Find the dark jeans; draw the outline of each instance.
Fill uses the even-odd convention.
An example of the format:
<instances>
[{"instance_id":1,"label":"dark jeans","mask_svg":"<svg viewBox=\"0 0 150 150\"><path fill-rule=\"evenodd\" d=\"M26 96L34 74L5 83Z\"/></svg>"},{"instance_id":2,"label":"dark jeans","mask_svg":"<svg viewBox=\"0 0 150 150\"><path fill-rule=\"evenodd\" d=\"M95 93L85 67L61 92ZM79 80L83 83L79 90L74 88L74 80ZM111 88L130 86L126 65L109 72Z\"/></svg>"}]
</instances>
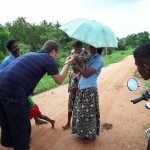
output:
<instances>
[{"instance_id":1,"label":"dark jeans","mask_svg":"<svg viewBox=\"0 0 150 150\"><path fill-rule=\"evenodd\" d=\"M14 147L15 150L28 150L29 148L30 136L31 130L31 126L29 116L29 102L27 98L23 98L19 96L15 97L7 94L3 92L0 92L0 123L2 132L1 133L1 144L6 147Z\"/></svg>"},{"instance_id":2,"label":"dark jeans","mask_svg":"<svg viewBox=\"0 0 150 150\"><path fill-rule=\"evenodd\" d=\"M147 147L147 150L150 150L150 139L149 139Z\"/></svg>"}]
</instances>

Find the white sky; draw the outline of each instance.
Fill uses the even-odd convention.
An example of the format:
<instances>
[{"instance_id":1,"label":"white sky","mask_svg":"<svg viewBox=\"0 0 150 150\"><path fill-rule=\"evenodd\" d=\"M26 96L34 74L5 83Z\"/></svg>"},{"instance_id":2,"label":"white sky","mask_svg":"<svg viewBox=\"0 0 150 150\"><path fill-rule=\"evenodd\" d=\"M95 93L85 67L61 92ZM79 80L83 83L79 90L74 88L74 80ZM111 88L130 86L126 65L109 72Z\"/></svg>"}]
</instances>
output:
<instances>
[{"instance_id":1,"label":"white sky","mask_svg":"<svg viewBox=\"0 0 150 150\"><path fill-rule=\"evenodd\" d=\"M34 23L38 24L44 20L55 23L56 23L57 19L61 25L62 24L76 18L86 18L95 20L100 22L110 27L117 37L122 38L133 33L137 33L146 31L150 32L150 0L1 0L0 5L1 5L0 10L0 24L4 24L7 22L11 22L15 20L19 17L25 17L27 22Z\"/></svg>"}]
</instances>

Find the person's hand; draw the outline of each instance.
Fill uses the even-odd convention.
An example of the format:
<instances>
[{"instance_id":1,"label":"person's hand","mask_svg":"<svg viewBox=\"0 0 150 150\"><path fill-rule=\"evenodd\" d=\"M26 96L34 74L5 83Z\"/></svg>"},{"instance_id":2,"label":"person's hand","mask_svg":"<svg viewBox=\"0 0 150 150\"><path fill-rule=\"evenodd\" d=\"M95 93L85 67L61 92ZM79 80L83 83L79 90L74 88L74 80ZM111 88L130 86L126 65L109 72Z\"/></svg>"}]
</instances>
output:
<instances>
[{"instance_id":1,"label":"person's hand","mask_svg":"<svg viewBox=\"0 0 150 150\"><path fill-rule=\"evenodd\" d=\"M68 94L71 90L71 87L69 85L68 88Z\"/></svg>"},{"instance_id":2,"label":"person's hand","mask_svg":"<svg viewBox=\"0 0 150 150\"><path fill-rule=\"evenodd\" d=\"M79 81L80 79L80 72L78 72L78 74L76 76Z\"/></svg>"},{"instance_id":3,"label":"person's hand","mask_svg":"<svg viewBox=\"0 0 150 150\"><path fill-rule=\"evenodd\" d=\"M79 63L83 63L84 61L84 57L80 56L82 57L76 57L75 60Z\"/></svg>"},{"instance_id":4,"label":"person's hand","mask_svg":"<svg viewBox=\"0 0 150 150\"><path fill-rule=\"evenodd\" d=\"M66 60L65 64L67 63L70 64L73 60L74 62L75 56L76 55L70 55L70 56L66 58Z\"/></svg>"}]
</instances>

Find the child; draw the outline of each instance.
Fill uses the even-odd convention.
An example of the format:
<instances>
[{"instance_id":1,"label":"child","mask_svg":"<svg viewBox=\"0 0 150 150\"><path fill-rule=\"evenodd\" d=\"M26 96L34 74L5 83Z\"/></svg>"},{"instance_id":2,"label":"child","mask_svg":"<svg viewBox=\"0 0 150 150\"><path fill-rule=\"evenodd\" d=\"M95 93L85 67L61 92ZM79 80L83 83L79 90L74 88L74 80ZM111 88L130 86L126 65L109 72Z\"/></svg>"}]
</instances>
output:
<instances>
[{"instance_id":1,"label":"child","mask_svg":"<svg viewBox=\"0 0 150 150\"><path fill-rule=\"evenodd\" d=\"M77 42L76 40L74 44L73 45L73 50L71 50L71 55L75 55L76 57L75 56L75 61L77 61L78 62L80 67L85 68L85 61L89 59L90 59L91 55L88 51L83 48L82 42L77 40Z\"/></svg>"},{"instance_id":2,"label":"child","mask_svg":"<svg viewBox=\"0 0 150 150\"><path fill-rule=\"evenodd\" d=\"M68 121L66 125L64 126L63 127L64 130L70 128L70 124L72 115L73 107L76 94L76 92L78 88L78 84L79 78L77 69L75 65L75 62L72 62L71 65L73 72L70 73L69 76L68 93L69 92L68 107Z\"/></svg>"},{"instance_id":3,"label":"child","mask_svg":"<svg viewBox=\"0 0 150 150\"><path fill-rule=\"evenodd\" d=\"M38 107L33 101L30 95L28 98L30 105L30 119L34 118L35 120L36 125L40 124L44 124L48 122L47 121L49 122L51 123L53 129L54 127L54 125L55 121L50 119L50 118L42 114L41 113ZM43 120L41 120L42 118ZM46 120L45 122L44 120L45 120Z\"/></svg>"}]
</instances>

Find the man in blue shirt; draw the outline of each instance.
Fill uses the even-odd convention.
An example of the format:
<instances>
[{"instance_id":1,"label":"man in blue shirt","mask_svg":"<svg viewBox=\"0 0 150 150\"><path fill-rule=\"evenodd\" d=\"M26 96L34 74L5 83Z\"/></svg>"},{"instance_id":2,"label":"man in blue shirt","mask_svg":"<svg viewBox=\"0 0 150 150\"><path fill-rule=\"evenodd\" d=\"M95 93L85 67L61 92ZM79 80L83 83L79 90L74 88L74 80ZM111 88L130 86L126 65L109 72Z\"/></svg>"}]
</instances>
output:
<instances>
[{"instance_id":1,"label":"man in blue shirt","mask_svg":"<svg viewBox=\"0 0 150 150\"><path fill-rule=\"evenodd\" d=\"M6 45L7 48L10 53L10 55L5 58L2 62L0 66L0 71L4 68L16 58L19 57L19 48L15 40L9 40Z\"/></svg>"}]
</instances>

